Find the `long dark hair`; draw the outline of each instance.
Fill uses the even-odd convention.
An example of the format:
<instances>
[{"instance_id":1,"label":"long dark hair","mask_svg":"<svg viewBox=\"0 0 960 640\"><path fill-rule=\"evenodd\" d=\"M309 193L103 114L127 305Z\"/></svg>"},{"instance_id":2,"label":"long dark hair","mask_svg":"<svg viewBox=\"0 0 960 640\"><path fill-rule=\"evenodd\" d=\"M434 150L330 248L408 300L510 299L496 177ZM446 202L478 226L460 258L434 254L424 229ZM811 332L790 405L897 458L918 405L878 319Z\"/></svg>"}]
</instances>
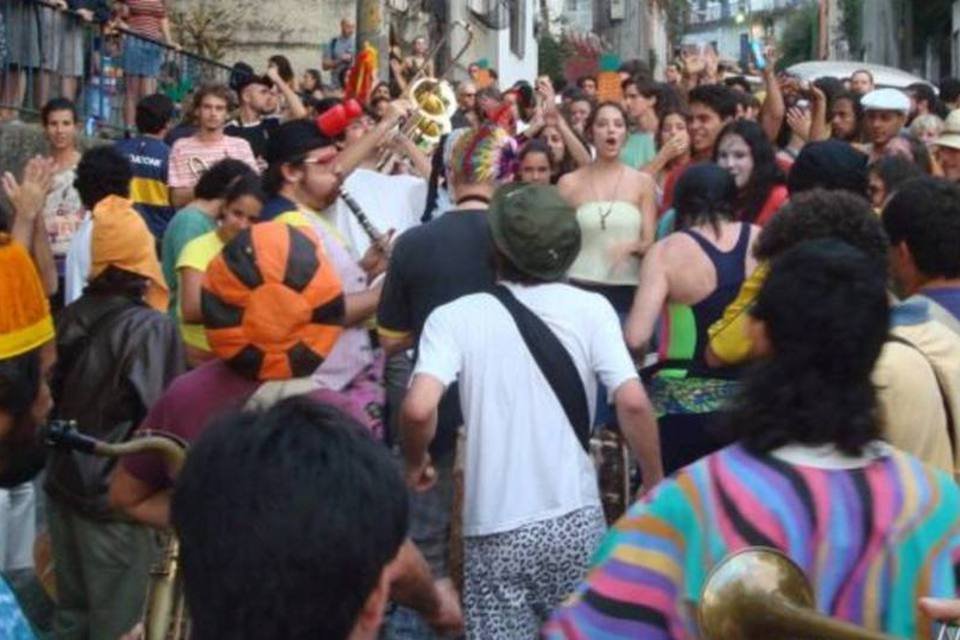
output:
<instances>
[{"instance_id":1,"label":"long dark hair","mask_svg":"<svg viewBox=\"0 0 960 640\"><path fill-rule=\"evenodd\" d=\"M719 236L721 223L734 219L733 203L736 196L736 188L734 180L729 172L712 163L699 163L688 168L680 177L675 188L674 207L676 212L675 227L679 231L703 224L710 224Z\"/></svg>"},{"instance_id":2,"label":"long dark hair","mask_svg":"<svg viewBox=\"0 0 960 640\"><path fill-rule=\"evenodd\" d=\"M727 135L736 135L742 138L750 149L753 160L753 169L746 185L739 193L736 202L739 220L752 223L757 219L767 200L771 191L776 185L785 183L784 175L775 162L775 150L758 123L745 120L739 120L726 125L719 135L715 146L713 160L717 162L721 142Z\"/></svg>"},{"instance_id":3,"label":"long dark hair","mask_svg":"<svg viewBox=\"0 0 960 640\"><path fill-rule=\"evenodd\" d=\"M728 426L748 450L762 454L790 443L814 445L832 444L847 455L861 455L864 445L880 436L880 426L876 414L876 391L870 377L888 333L889 310L884 269L864 253L834 238L805 242L789 250L773 261L770 272L750 314L763 322L773 353L752 366L743 378L741 391L728 417Z\"/></svg>"}]
</instances>

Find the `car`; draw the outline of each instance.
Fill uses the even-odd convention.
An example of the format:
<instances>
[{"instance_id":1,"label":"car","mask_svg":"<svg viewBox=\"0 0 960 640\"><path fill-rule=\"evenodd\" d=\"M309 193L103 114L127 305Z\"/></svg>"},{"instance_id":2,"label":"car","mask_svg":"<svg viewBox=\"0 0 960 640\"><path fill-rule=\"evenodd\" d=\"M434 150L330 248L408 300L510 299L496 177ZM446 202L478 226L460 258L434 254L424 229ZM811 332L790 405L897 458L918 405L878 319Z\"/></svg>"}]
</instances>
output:
<instances>
[{"instance_id":1,"label":"car","mask_svg":"<svg viewBox=\"0 0 960 640\"><path fill-rule=\"evenodd\" d=\"M937 87L923 78L914 75L900 69L881 65L854 61L810 61L793 65L786 69L787 73L809 82L824 77L832 77L842 80L847 80L854 72L865 69L873 75L876 86L903 89L912 84L919 83L929 84L937 92Z\"/></svg>"}]
</instances>

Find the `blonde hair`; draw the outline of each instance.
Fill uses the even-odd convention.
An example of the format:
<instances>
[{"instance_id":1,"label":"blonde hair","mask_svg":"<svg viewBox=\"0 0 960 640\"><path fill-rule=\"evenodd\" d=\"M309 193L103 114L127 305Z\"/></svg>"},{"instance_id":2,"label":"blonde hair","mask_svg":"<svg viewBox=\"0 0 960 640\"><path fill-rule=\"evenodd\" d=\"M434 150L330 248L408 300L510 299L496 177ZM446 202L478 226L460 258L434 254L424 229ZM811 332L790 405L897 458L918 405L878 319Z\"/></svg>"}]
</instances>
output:
<instances>
[{"instance_id":1,"label":"blonde hair","mask_svg":"<svg viewBox=\"0 0 960 640\"><path fill-rule=\"evenodd\" d=\"M945 124L943 120L938 116L934 114L925 114L914 119L909 128L910 132L915 136L920 137L923 132L931 131L938 135L944 130Z\"/></svg>"}]
</instances>

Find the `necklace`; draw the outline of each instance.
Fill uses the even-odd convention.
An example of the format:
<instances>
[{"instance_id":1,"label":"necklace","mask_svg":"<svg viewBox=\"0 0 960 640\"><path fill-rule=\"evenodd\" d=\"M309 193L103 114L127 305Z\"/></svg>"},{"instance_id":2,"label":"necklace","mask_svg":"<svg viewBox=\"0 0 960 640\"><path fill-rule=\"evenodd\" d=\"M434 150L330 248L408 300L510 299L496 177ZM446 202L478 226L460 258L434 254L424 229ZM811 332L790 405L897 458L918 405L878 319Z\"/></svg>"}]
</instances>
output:
<instances>
[{"instance_id":1,"label":"necklace","mask_svg":"<svg viewBox=\"0 0 960 640\"><path fill-rule=\"evenodd\" d=\"M623 176L625 167L622 164L617 179L613 192L613 196L605 210L601 210L599 213L601 230L606 231L606 220L611 214L616 203L615 199ZM594 190L595 195L597 195L597 201L598 203L602 201L597 190Z\"/></svg>"}]
</instances>

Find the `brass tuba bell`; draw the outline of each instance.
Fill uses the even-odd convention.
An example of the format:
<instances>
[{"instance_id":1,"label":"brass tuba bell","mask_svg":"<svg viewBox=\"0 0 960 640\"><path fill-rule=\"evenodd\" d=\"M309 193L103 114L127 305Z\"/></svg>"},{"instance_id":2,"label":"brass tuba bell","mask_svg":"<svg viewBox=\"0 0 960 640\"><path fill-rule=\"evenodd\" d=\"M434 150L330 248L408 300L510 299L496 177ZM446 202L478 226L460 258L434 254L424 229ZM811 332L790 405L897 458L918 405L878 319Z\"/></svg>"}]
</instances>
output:
<instances>
[{"instance_id":1,"label":"brass tuba bell","mask_svg":"<svg viewBox=\"0 0 960 640\"><path fill-rule=\"evenodd\" d=\"M828 640L895 640L892 636L872 631L816 612L813 591L804 573L789 557L777 550L766 547L748 547L728 556L715 567L707 577L698 606L698 613L701 635L706 640L765 640L771 638L795 640L807 639Z\"/></svg>"},{"instance_id":2,"label":"brass tuba bell","mask_svg":"<svg viewBox=\"0 0 960 640\"><path fill-rule=\"evenodd\" d=\"M457 103L455 93L448 82L430 77L426 77L418 80L409 87L409 98L416 106L416 111L413 117L416 122L416 129L413 134L418 144L425 143L429 145L435 145L442 135L450 132L452 128L451 121L453 115L457 109Z\"/></svg>"}]
</instances>

